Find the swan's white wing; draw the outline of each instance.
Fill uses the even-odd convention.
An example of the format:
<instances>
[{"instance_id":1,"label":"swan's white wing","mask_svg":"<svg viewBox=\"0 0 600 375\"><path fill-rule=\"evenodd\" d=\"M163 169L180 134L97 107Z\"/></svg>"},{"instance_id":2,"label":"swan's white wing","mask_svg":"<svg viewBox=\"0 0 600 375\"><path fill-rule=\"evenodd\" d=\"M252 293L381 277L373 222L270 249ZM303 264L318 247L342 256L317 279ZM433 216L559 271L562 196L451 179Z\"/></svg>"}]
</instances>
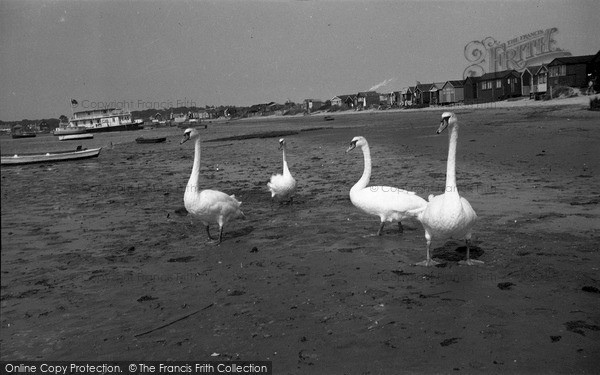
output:
<instances>
[{"instance_id":1,"label":"swan's white wing","mask_svg":"<svg viewBox=\"0 0 600 375\"><path fill-rule=\"evenodd\" d=\"M411 211L420 209L426 206L427 202L416 194L400 189L390 187L376 186L372 186L355 192L351 192L351 200L354 205L365 212L382 217L385 220L399 220L403 217L408 216L415 216L410 214Z\"/></svg>"}]
</instances>

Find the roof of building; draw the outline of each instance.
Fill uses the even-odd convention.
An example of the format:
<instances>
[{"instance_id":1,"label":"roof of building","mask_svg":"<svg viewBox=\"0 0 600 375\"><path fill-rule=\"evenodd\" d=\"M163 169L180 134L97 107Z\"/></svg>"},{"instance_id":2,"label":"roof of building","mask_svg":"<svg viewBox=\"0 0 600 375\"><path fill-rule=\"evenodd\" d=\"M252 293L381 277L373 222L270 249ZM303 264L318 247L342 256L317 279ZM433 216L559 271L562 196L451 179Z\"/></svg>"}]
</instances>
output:
<instances>
[{"instance_id":1,"label":"roof of building","mask_svg":"<svg viewBox=\"0 0 600 375\"><path fill-rule=\"evenodd\" d=\"M549 66L558 65L560 65L586 64L592 61L595 55L587 55L583 56L572 56L562 57L556 58L553 60L548 64Z\"/></svg>"},{"instance_id":2,"label":"roof of building","mask_svg":"<svg viewBox=\"0 0 600 375\"><path fill-rule=\"evenodd\" d=\"M474 77L477 78L477 81L492 80L502 78L504 78L510 75L516 75L520 76L520 75L517 71L513 70L507 70L503 71L489 73L486 73L479 77Z\"/></svg>"},{"instance_id":3,"label":"roof of building","mask_svg":"<svg viewBox=\"0 0 600 375\"><path fill-rule=\"evenodd\" d=\"M453 86L455 88L459 88L464 87L464 80L449 80L443 85L449 84Z\"/></svg>"}]
</instances>

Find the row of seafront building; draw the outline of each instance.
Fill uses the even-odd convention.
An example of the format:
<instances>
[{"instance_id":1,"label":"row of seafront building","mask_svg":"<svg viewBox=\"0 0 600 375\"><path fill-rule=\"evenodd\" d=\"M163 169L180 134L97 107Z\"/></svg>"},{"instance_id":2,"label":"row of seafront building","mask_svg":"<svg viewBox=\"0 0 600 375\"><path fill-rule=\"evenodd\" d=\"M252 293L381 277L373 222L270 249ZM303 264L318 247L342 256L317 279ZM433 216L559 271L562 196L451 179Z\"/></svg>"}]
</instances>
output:
<instances>
[{"instance_id":1,"label":"row of seafront building","mask_svg":"<svg viewBox=\"0 0 600 375\"><path fill-rule=\"evenodd\" d=\"M551 92L554 87L563 86L578 88L593 91L600 91L600 50L595 55L573 56L556 58L547 64L526 67L523 71L509 70L484 74L478 77L468 77L463 80L450 80L443 82L422 84L418 82L415 86L406 87L402 90L389 93L378 93L374 91L369 91L346 95L338 95L330 99L331 105L341 108L354 109L371 108L383 106L418 106L464 104L476 104L504 100L510 98L525 96L538 99ZM325 103L321 101L307 98L304 102L305 110L309 113L320 108Z\"/></svg>"}]
</instances>

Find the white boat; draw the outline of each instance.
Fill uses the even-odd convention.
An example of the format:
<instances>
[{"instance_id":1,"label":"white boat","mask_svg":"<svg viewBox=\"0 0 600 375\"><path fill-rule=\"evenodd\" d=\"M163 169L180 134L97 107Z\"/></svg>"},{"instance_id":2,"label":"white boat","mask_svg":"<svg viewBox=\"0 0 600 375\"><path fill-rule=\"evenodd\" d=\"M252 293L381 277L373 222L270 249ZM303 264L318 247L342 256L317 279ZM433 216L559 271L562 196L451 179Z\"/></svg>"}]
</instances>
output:
<instances>
[{"instance_id":1,"label":"white boat","mask_svg":"<svg viewBox=\"0 0 600 375\"><path fill-rule=\"evenodd\" d=\"M132 130L137 130L141 129L140 125L144 121L133 121L129 112L122 109L112 108L105 109L101 109L75 112L71 118L69 124L70 127L85 128L87 133L106 132Z\"/></svg>"},{"instance_id":2,"label":"white boat","mask_svg":"<svg viewBox=\"0 0 600 375\"><path fill-rule=\"evenodd\" d=\"M58 128L55 129L53 133L56 136L60 136L78 134L83 134L87 132L87 128L83 127L73 126L71 126L67 123L61 123Z\"/></svg>"},{"instance_id":3,"label":"white boat","mask_svg":"<svg viewBox=\"0 0 600 375\"><path fill-rule=\"evenodd\" d=\"M50 152L43 154L16 154L12 156L6 155L1 155L1 165L11 165L26 164L48 162L52 162L74 160L95 157L99 156L101 148L91 149L78 149L74 151L62 151Z\"/></svg>"},{"instance_id":4,"label":"white boat","mask_svg":"<svg viewBox=\"0 0 600 375\"><path fill-rule=\"evenodd\" d=\"M60 141L73 140L89 139L93 139L94 135L90 133L84 133L80 134L76 134L60 135L58 137Z\"/></svg>"}]
</instances>

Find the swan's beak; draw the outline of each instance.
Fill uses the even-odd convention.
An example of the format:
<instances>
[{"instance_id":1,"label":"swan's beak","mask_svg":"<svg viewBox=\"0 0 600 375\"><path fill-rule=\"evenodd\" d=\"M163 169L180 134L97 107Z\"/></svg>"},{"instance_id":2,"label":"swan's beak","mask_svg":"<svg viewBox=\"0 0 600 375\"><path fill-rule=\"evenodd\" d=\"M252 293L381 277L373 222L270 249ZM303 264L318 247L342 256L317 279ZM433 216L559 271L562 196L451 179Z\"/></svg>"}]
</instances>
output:
<instances>
[{"instance_id":1,"label":"swan's beak","mask_svg":"<svg viewBox=\"0 0 600 375\"><path fill-rule=\"evenodd\" d=\"M278 150L282 150L283 146L283 143L280 143L278 147Z\"/></svg>"},{"instance_id":2,"label":"swan's beak","mask_svg":"<svg viewBox=\"0 0 600 375\"><path fill-rule=\"evenodd\" d=\"M349 147L346 151L347 154L349 152L355 148L356 148L356 143L354 142L352 142Z\"/></svg>"},{"instance_id":3,"label":"swan's beak","mask_svg":"<svg viewBox=\"0 0 600 375\"><path fill-rule=\"evenodd\" d=\"M189 133L188 135L187 133L185 134L184 135L181 141L180 140L180 145L184 143L190 139Z\"/></svg>"},{"instance_id":4,"label":"swan's beak","mask_svg":"<svg viewBox=\"0 0 600 375\"><path fill-rule=\"evenodd\" d=\"M439 134L441 133L447 128L448 124L448 118L443 118L438 129L436 133Z\"/></svg>"}]
</instances>

